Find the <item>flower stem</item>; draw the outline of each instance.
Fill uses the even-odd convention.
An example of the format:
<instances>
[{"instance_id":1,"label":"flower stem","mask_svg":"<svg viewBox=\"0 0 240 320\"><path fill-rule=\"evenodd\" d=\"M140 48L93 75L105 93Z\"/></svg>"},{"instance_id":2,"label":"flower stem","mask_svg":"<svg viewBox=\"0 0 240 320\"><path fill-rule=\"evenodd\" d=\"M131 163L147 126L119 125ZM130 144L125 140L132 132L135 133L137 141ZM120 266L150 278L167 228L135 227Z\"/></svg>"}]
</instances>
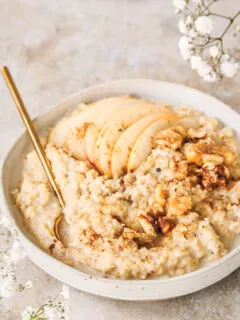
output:
<instances>
[{"instance_id":1,"label":"flower stem","mask_svg":"<svg viewBox=\"0 0 240 320\"><path fill-rule=\"evenodd\" d=\"M225 35L230 28L231 26L239 15L240 15L240 9L234 16L234 17L230 19L230 21L228 25L220 37L221 38Z\"/></svg>"},{"instance_id":2,"label":"flower stem","mask_svg":"<svg viewBox=\"0 0 240 320\"><path fill-rule=\"evenodd\" d=\"M211 15L211 16L215 16L230 20L231 22L232 18L227 16L215 13L213 13L209 12L208 16Z\"/></svg>"}]
</instances>

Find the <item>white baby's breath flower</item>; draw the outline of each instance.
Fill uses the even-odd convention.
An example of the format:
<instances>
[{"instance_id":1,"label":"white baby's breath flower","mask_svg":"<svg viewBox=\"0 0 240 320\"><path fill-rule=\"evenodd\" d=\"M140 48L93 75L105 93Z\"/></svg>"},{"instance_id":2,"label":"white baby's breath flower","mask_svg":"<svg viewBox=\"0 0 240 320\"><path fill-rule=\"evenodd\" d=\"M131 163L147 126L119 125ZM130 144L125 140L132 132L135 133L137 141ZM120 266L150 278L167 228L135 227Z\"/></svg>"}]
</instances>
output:
<instances>
[{"instance_id":1,"label":"white baby's breath flower","mask_svg":"<svg viewBox=\"0 0 240 320\"><path fill-rule=\"evenodd\" d=\"M193 19L192 16L188 15L186 19L186 25L191 25L193 23Z\"/></svg>"},{"instance_id":2,"label":"white baby's breath flower","mask_svg":"<svg viewBox=\"0 0 240 320\"><path fill-rule=\"evenodd\" d=\"M211 47L210 46L209 52L211 56L215 58L216 57L218 56L219 52L219 48L215 45Z\"/></svg>"},{"instance_id":3,"label":"white baby's breath flower","mask_svg":"<svg viewBox=\"0 0 240 320\"><path fill-rule=\"evenodd\" d=\"M198 35L195 29L191 28L188 33L188 37L189 36L192 38L194 38Z\"/></svg>"},{"instance_id":4,"label":"white baby's breath flower","mask_svg":"<svg viewBox=\"0 0 240 320\"><path fill-rule=\"evenodd\" d=\"M221 61L223 62L224 60L224 62L229 61L230 57L230 55L226 53L222 55Z\"/></svg>"},{"instance_id":5,"label":"white baby's breath flower","mask_svg":"<svg viewBox=\"0 0 240 320\"><path fill-rule=\"evenodd\" d=\"M181 10L183 10L186 6L186 1L182 0L173 0L173 3L176 9Z\"/></svg>"},{"instance_id":6,"label":"white baby's breath flower","mask_svg":"<svg viewBox=\"0 0 240 320\"><path fill-rule=\"evenodd\" d=\"M190 60L192 69L197 69L201 67L202 65L202 58L199 56L192 56Z\"/></svg>"},{"instance_id":7,"label":"white baby's breath flower","mask_svg":"<svg viewBox=\"0 0 240 320\"><path fill-rule=\"evenodd\" d=\"M210 34L212 30L212 26L213 27L211 18L210 18L206 16L200 16L196 19L195 23L196 29L199 33L203 35L206 34Z\"/></svg>"},{"instance_id":8,"label":"white baby's breath flower","mask_svg":"<svg viewBox=\"0 0 240 320\"><path fill-rule=\"evenodd\" d=\"M215 72L213 70L212 72L207 74L203 76L203 79L208 82L213 82L217 81L217 76Z\"/></svg>"},{"instance_id":9,"label":"white baby's breath flower","mask_svg":"<svg viewBox=\"0 0 240 320\"><path fill-rule=\"evenodd\" d=\"M60 294L65 298L63 299L69 300L69 295L70 297L69 290L69 286L68 286L64 284L62 287L61 293Z\"/></svg>"},{"instance_id":10,"label":"white baby's breath flower","mask_svg":"<svg viewBox=\"0 0 240 320\"><path fill-rule=\"evenodd\" d=\"M182 36L179 41L179 45L180 51L184 59L187 60L190 58L191 54L192 44L190 43L190 39L187 37L186 36Z\"/></svg>"},{"instance_id":11,"label":"white baby's breath flower","mask_svg":"<svg viewBox=\"0 0 240 320\"><path fill-rule=\"evenodd\" d=\"M37 311L30 306L28 306L21 314L21 316L22 320L29 320L33 319L33 316L35 313Z\"/></svg>"},{"instance_id":12,"label":"white baby's breath flower","mask_svg":"<svg viewBox=\"0 0 240 320\"><path fill-rule=\"evenodd\" d=\"M233 77L236 73L238 69L238 64L234 62L226 61L222 63L220 68L223 75L227 77Z\"/></svg>"},{"instance_id":13,"label":"white baby's breath flower","mask_svg":"<svg viewBox=\"0 0 240 320\"><path fill-rule=\"evenodd\" d=\"M192 56L190 60L192 68L197 70L200 76L205 77L206 79L212 79L215 77L212 75L213 76L209 75L213 73L212 67L205 61L199 56ZM207 80L209 81L211 80Z\"/></svg>"},{"instance_id":14,"label":"white baby's breath flower","mask_svg":"<svg viewBox=\"0 0 240 320\"><path fill-rule=\"evenodd\" d=\"M184 21L182 20L180 20L178 24L179 29L181 33L186 34L188 30L186 25Z\"/></svg>"},{"instance_id":15,"label":"white baby's breath flower","mask_svg":"<svg viewBox=\"0 0 240 320\"><path fill-rule=\"evenodd\" d=\"M30 280L28 281L24 284L24 286L27 290L28 289L32 288L33 286L32 280L31 282Z\"/></svg>"},{"instance_id":16,"label":"white baby's breath flower","mask_svg":"<svg viewBox=\"0 0 240 320\"><path fill-rule=\"evenodd\" d=\"M238 17L238 13L233 16L230 25L226 24L225 29L219 33L216 29L216 35L212 36L213 24L212 16L217 14L210 7L207 3L201 0L184 1L180 0L174 0L174 4L177 9L177 13L181 13L182 17L178 24L179 29L182 35L179 41L179 46L181 54L185 60L190 61L191 65L205 81L211 82L219 80L224 77L233 77L240 69L240 60L239 60L237 48L225 48L224 37L226 33L234 29L228 27L235 24L234 33L235 37L240 31L240 24L236 20ZM223 20L226 17L222 16Z\"/></svg>"},{"instance_id":17,"label":"white baby's breath flower","mask_svg":"<svg viewBox=\"0 0 240 320\"><path fill-rule=\"evenodd\" d=\"M16 264L22 259L26 257L26 253L24 248L22 246L18 240L15 240L12 246L10 254L10 257L13 263Z\"/></svg>"},{"instance_id":18,"label":"white baby's breath flower","mask_svg":"<svg viewBox=\"0 0 240 320\"><path fill-rule=\"evenodd\" d=\"M206 62L204 61L203 60L201 65L197 70L198 72L201 77L205 77L211 73L212 73L213 69L212 71L212 67Z\"/></svg>"}]
</instances>

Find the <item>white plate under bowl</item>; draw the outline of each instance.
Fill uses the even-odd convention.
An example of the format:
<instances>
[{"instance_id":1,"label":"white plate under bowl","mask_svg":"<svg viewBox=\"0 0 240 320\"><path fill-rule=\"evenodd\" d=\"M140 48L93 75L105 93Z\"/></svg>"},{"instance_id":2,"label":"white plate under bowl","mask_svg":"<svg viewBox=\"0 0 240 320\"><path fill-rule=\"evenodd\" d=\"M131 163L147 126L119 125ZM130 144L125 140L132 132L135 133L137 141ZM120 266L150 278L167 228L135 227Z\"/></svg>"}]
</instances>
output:
<instances>
[{"instance_id":1,"label":"white plate under bowl","mask_svg":"<svg viewBox=\"0 0 240 320\"><path fill-rule=\"evenodd\" d=\"M87 292L115 299L130 300L158 300L172 298L191 293L206 287L220 280L228 275L240 266L240 241L238 239L229 253L222 258L205 267L186 275L175 277L170 279L132 280L107 279L100 276L94 275L84 269L79 271L60 262L43 251L38 247L33 238L25 228L19 211L14 206L11 191L19 185L23 159L27 152L31 146L28 136L24 133L16 142L8 153L5 159L2 170L2 180L1 203L6 211L12 218L15 223L20 235L20 239L26 250L30 259L41 268L52 276L73 287ZM75 108L81 102L88 102L104 98L104 97L131 94L161 102L166 102L174 106L179 106L186 105L195 109L201 110L210 116L216 117L240 134L240 117L236 112L220 101L210 96L193 89L180 85L171 83L140 79L116 81L88 88L60 102L49 112L35 121L35 125L41 133L52 125L64 115Z\"/></svg>"}]
</instances>

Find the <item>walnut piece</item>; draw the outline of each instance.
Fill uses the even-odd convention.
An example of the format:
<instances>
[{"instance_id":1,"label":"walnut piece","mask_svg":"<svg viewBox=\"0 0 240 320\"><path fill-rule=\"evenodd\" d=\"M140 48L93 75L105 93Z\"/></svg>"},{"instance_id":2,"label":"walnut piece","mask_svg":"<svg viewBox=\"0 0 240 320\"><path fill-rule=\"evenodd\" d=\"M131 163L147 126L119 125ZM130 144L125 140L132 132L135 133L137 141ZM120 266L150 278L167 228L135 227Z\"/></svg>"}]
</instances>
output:
<instances>
[{"instance_id":1,"label":"walnut piece","mask_svg":"<svg viewBox=\"0 0 240 320\"><path fill-rule=\"evenodd\" d=\"M175 226L175 225L174 221L169 220L167 217L161 217L161 215L158 219L158 224L163 234L168 234Z\"/></svg>"},{"instance_id":2,"label":"walnut piece","mask_svg":"<svg viewBox=\"0 0 240 320\"><path fill-rule=\"evenodd\" d=\"M165 148L171 148L175 150L181 147L184 139L186 135L185 129L180 125L178 125L178 126L161 131L158 133L155 140L158 146Z\"/></svg>"},{"instance_id":3,"label":"walnut piece","mask_svg":"<svg viewBox=\"0 0 240 320\"><path fill-rule=\"evenodd\" d=\"M203 154L202 157L203 163L212 162L210 163L218 164L222 164L224 162L224 158L222 156L215 154Z\"/></svg>"},{"instance_id":4,"label":"walnut piece","mask_svg":"<svg viewBox=\"0 0 240 320\"><path fill-rule=\"evenodd\" d=\"M169 199L168 203L167 214L168 217L171 217L183 215L189 210L192 208L192 200L190 196L188 195L175 195L173 198Z\"/></svg>"},{"instance_id":5,"label":"walnut piece","mask_svg":"<svg viewBox=\"0 0 240 320\"><path fill-rule=\"evenodd\" d=\"M200 129L196 129L190 128L187 133L187 136L191 138L200 139L204 138L208 135L207 134L206 130Z\"/></svg>"},{"instance_id":6,"label":"walnut piece","mask_svg":"<svg viewBox=\"0 0 240 320\"><path fill-rule=\"evenodd\" d=\"M194 163L198 166L202 166L204 162L204 158L206 163L207 159L207 156L214 155L219 157L215 157L215 161L220 162L221 162L221 158L222 156L224 164L228 166L233 164L234 161L236 157L235 153L229 149L227 147L213 144L208 144L203 142L199 142L197 143L188 143L184 145L183 151L186 158L190 163Z\"/></svg>"},{"instance_id":7,"label":"walnut piece","mask_svg":"<svg viewBox=\"0 0 240 320\"><path fill-rule=\"evenodd\" d=\"M138 214L137 219L143 230L148 236L152 237L156 237L157 234L154 226L155 222L153 218L149 215Z\"/></svg>"},{"instance_id":8,"label":"walnut piece","mask_svg":"<svg viewBox=\"0 0 240 320\"><path fill-rule=\"evenodd\" d=\"M188 165L187 161L183 160L185 161L178 162L177 164L176 173L174 174L174 178L179 180L183 180L187 177L188 173Z\"/></svg>"},{"instance_id":9,"label":"walnut piece","mask_svg":"<svg viewBox=\"0 0 240 320\"><path fill-rule=\"evenodd\" d=\"M166 204L167 199L168 195L168 193L166 189L165 190L161 184L160 184L156 187L155 192L155 196L158 203L161 208L163 208Z\"/></svg>"},{"instance_id":10,"label":"walnut piece","mask_svg":"<svg viewBox=\"0 0 240 320\"><path fill-rule=\"evenodd\" d=\"M217 186L226 186L228 178L229 178L229 171L227 167L222 164L216 164L209 162L202 167L202 185L207 189Z\"/></svg>"}]
</instances>

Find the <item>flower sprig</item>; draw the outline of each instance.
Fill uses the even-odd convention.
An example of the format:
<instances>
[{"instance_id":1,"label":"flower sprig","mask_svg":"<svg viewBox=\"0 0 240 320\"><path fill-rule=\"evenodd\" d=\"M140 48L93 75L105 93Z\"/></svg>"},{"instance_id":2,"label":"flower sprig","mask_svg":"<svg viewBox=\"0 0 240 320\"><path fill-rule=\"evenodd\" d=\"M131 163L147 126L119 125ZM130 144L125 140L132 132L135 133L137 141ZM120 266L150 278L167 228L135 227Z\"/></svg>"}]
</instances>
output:
<instances>
[{"instance_id":1,"label":"flower sprig","mask_svg":"<svg viewBox=\"0 0 240 320\"><path fill-rule=\"evenodd\" d=\"M0 252L0 301L11 297L18 292L22 292L33 287L33 283L29 280L23 284L18 282L16 271L17 266L20 261L25 258L26 254L18 239L16 230L8 218L4 215L0 213L0 227L6 231L0 234L0 245L1 243ZM68 305L67 301L69 300L69 286L63 285L61 292L57 294L54 298L48 301L36 309L29 306L21 313L22 320L65 320L67 316L66 307ZM7 236L8 241L2 241ZM4 247L1 246L5 243Z\"/></svg>"},{"instance_id":2,"label":"flower sprig","mask_svg":"<svg viewBox=\"0 0 240 320\"><path fill-rule=\"evenodd\" d=\"M57 298L60 296L58 295L52 300L47 301L47 303L41 306L37 309L34 309L30 306L25 309L21 314L22 320L64 320L66 319L65 314L65 309L64 305L61 301L57 301Z\"/></svg>"},{"instance_id":3,"label":"flower sprig","mask_svg":"<svg viewBox=\"0 0 240 320\"><path fill-rule=\"evenodd\" d=\"M239 69L240 65L240 50L236 48L226 48L224 41L227 34L235 23L236 25L233 34L236 37L240 36L240 24L236 24L237 19L240 17L240 7L233 17L231 17L216 13L211 10L213 4L220 0L191 0L174 0L173 2L176 8L176 13L183 15L178 24L180 32L183 34L180 39L179 44L180 51L184 59L190 62L192 68L195 69L204 80L213 82L221 79L224 77L233 77ZM217 36L213 36L212 34L214 22L214 17L216 17L227 22L224 30Z\"/></svg>"}]
</instances>

